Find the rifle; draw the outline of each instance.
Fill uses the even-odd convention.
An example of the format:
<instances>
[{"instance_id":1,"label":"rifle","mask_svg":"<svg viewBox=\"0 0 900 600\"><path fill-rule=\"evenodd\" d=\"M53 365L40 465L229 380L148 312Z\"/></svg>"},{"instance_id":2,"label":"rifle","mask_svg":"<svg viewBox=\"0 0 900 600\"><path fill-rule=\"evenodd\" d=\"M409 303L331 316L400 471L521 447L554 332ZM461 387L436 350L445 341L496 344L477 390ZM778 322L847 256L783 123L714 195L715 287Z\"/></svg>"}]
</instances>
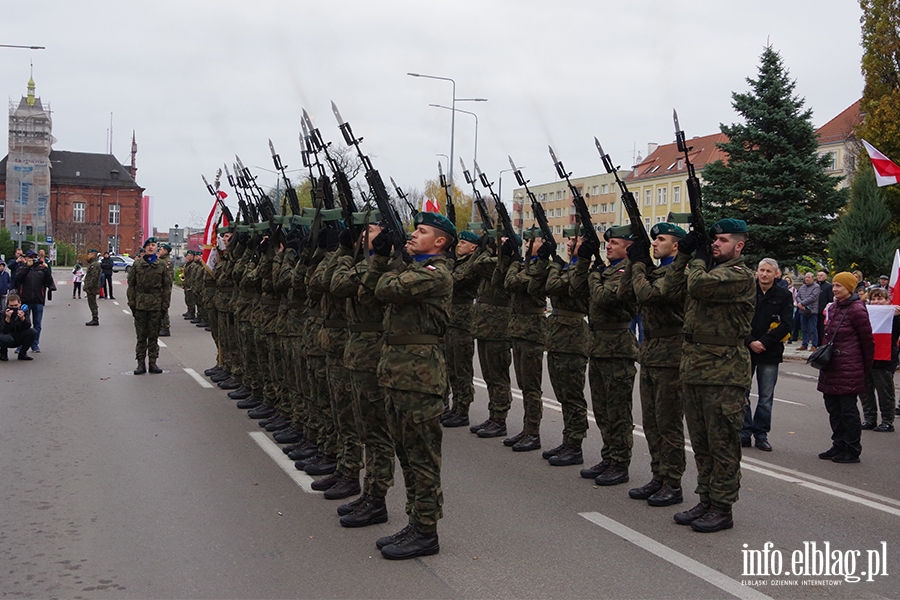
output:
<instances>
[{"instance_id":1,"label":"rifle","mask_svg":"<svg viewBox=\"0 0 900 600\"><path fill-rule=\"evenodd\" d=\"M205 185L208 190L214 197L216 201L221 207L224 214L227 217L229 224L233 223L234 219L230 210L224 202L218 191L219 185L219 180L221 176L221 170L218 170L215 180L215 188L206 180L205 175L201 175Z\"/></svg>"},{"instance_id":2,"label":"rifle","mask_svg":"<svg viewBox=\"0 0 900 600\"><path fill-rule=\"evenodd\" d=\"M390 200L379 172L373 167L369 158L361 151L360 144L363 140L355 137L349 123L343 119L336 105L332 101L332 109L347 146L355 146L365 171L365 176L382 218L381 224L390 239L395 250L402 251L406 244L406 234L398 215Z\"/></svg>"},{"instance_id":3,"label":"rifle","mask_svg":"<svg viewBox=\"0 0 900 600\"><path fill-rule=\"evenodd\" d=\"M409 200L407 196L390 176L390 180L399 198L402 199L405 204L410 212L410 217L414 220L418 212L413 205Z\"/></svg>"},{"instance_id":4,"label":"rifle","mask_svg":"<svg viewBox=\"0 0 900 600\"><path fill-rule=\"evenodd\" d=\"M296 191L286 173L286 166L283 165L279 155L275 151L272 141L269 138L269 145L276 170L280 171L286 187L286 194L292 215L301 215L301 210L298 197Z\"/></svg>"},{"instance_id":5,"label":"rifle","mask_svg":"<svg viewBox=\"0 0 900 600\"><path fill-rule=\"evenodd\" d=\"M329 143L325 144L318 129L314 128L307 112L303 108L302 113L308 129L312 132L311 139L317 157L317 152L323 152L333 174L338 193L338 199L341 205L342 215L345 226L350 229L355 240L359 234L359 228L354 224L353 213L359 212L354 201L352 191L349 180L335 157L328 152ZM330 195L331 208L334 208L333 190Z\"/></svg>"},{"instance_id":6,"label":"rifle","mask_svg":"<svg viewBox=\"0 0 900 600\"><path fill-rule=\"evenodd\" d=\"M238 200L239 211L242 219L245 224L249 224L252 222L250 212L237 183L231 173L226 164L224 166L229 184L233 189Z\"/></svg>"},{"instance_id":7,"label":"rifle","mask_svg":"<svg viewBox=\"0 0 900 600\"><path fill-rule=\"evenodd\" d=\"M438 160L439 182L445 192L446 211L448 219L456 226L456 215L452 197L452 182L448 182L443 172L441 162Z\"/></svg>"},{"instance_id":8,"label":"rifle","mask_svg":"<svg viewBox=\"0 0 900 600\"><path fill-rule=\"evenodd\" d=\"M243 164L239 157L235 155L237 165L249 187L256 197L258 210L264 221L269 222L270 235L273 242L277 239L278 235L281 231L281 225L276 223L276 212L271 200L268 196L260 187L256 181L256 179Z\"/></svg>"},{"instance_id":9,"label":"rifle","mask_svg":"<svg viewBox=\"0 0 900 600\"><path fill-rule=\"evenodd\" d=\"M677 112L673 109L673 117L675 129L676 140L678 151L684 153L684 158L688 173L687 186L691 213L690 228L692 232L697 231L701 237L700 240L703 244L709 244L710 240L706 229L704 225L702 213L702 203L700 183L689 157L689 153L692 147L686 144L684 131L680 129Z\"/></svg>"},{"instance_id":10,"label":"rifle","mask_svg":"<svg viewBox=\"0 0 900 600\"><path fill-rule=\"evenodd\" d=\"M473 202L479 213L482 222L482 226L485 232L493 229L493 223L484 200L476 186L476 180L472 178L464 163L462 157L460 157L460 163L462 167L464 176L467 183L471 184L473 193Z\"/></svg>"},{"instance_id":11,"label":"rifle","mask_svg":"<svg viewBox=\"0 0 900 600\"><path fill-rule=\"evenodd\" d=\"M564 167L562 162L558 160L552 147L548 146L550 154L559 177L566 180L568 186L573 196L573 202L584 232L584 236L595 250L595 255L598 260L602 261L602 257L600 251L600 241L595 228L592 223L589 211L585 201L579 190L571 183L570 178L571 173L567 172Z\"/></svg>"},{"instance_id":12,"label":"rifle","mask_svg":"<svg viewBox=\"0 0 900 600\"><path fill-rule=\"evenodd\" d=\"M514 172L518 184L524 186L526 193L530 199L535 218L540 228L544 242L550 245L555 255L557 244L543 208L533 193L528 187L527 182L516 165L514 163L512 158L508 155L509 163Z\"/></svg>"},{"instance_id":13,"label":"rifle","mask_svg":"<svg viewBox=\"0 0 900 600\"><path fill-rule=\"evenodd\" d=\"M651 241L647 231L643 224L643 220L636 200L632 193L630 193L626 185L618 176L618 167L613 166L612 162L608 154L604 152L597 138L595 137L595 144L601 156L601 159L608 174L613 174L621 192L621 199L631 222L632 235L648 248L650 247Z\"/></svg>"},{"instance_id":14,"label":"rifle","mask_svg":"<svg viewBox=\"0 0 900 600\"><path fill-rule=\"evenodd\" d=\"M515 244L516 238L516 234L506 207L501 200L493 191L492 186L487 177L481 170L477 161L473 161L476 175L479 179L484 187L488 189L491 196L494 201L500 223L502 224L504 235ZM515 256L521 260L521 250L517 244Z\"/></svg>"}]
</instances>

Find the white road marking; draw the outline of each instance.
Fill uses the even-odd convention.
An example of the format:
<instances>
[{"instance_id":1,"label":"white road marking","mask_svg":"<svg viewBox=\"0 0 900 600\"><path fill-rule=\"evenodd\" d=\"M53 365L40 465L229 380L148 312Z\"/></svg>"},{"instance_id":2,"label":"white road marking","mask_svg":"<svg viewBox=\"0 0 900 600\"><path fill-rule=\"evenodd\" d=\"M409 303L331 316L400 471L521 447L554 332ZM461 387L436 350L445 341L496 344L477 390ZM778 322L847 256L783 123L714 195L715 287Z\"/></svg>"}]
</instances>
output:
<instances>
[{"instance_id":1,"label":"white road marking","mask_svg":"<svg viewBox=\"0 0 900 600\"><path fill-rule=\"evenodd\" d=\"M195 380L202 387L210 389L214 387L210 382L205 379L195 371L190 368L184 368L183 370Z\"/></svg>"},{"instance_id":2,"label":"white road marking","mask_svg":"<svg viewBox=\"0 0 900 600\"><path fill-rule=\"evenodd\" d=\"M759 600L770 599L770 597L723 574L620 523L597 512L578 513L579 515L591 522L624 539L718 588L733 596L746 600Z\"/></svg>"},{"instance_id":3,"label":"white road marking","mask_svg":"<svg viewBox=\"0 0 900 600\"><path fill-rule=\"evenodd\" d=\"M819 376L815 376L801 373L793 372L785 372L786 375L797 377L810 380L817 381Z\"/></svg>"},{"instance_id":4,"label":"white road marking","mask_svg":"<svg viewBox=\"0 0 900 600\"><path fill-rule=\"evenodd\" d=\"M164 348L168 346L163 342L159 340L157 340L158 346Z\"/></svg>"},{"instance_id":5,"label":"white road marking","mask_svg":"<svg viewBox=\"0 0 900 600\"><path fill-rule=\"evenodd\" d=\"M263 432L248 432L249 436L268 454L277 465L307 493L316 494L321 493L312 489L311 485L314 479L303 471L299 471L294 465L294 461L288 458L282 451L280 447L276 444Z\"/></svg>"},{"instance_id":6,"label":"white road marking","mask_svg":"<svg viewBox=\"0 0 900 600\"><path fill-rule=\"evenodd\" d=\"M118 306L120 305L119 302L114 300L113 303L114 305Z\"/></svg>"},{"instance_id":7,"label":"white road marking","mask_svg":"<svg viewBox=\"0 0 900 600\"><path fill-rule=\"evenodd\" d=\"M792 401L777 398L773 398L774 401L779 402L795 405L802 406L807 406L809 405L803 403ZM758 394L752 393L750 395L758 398Z\"/></svg>"},{"instance_id":8,"label":"white road marking","mask_svg":"<svg viewBox=\"0 0 900 600\"><path fill-rule=\"evenodd\" d=\"M121 311L127 315L131 315L132 314L129 310L125 309L124 309Z\"/></svg>"}]
</instances>

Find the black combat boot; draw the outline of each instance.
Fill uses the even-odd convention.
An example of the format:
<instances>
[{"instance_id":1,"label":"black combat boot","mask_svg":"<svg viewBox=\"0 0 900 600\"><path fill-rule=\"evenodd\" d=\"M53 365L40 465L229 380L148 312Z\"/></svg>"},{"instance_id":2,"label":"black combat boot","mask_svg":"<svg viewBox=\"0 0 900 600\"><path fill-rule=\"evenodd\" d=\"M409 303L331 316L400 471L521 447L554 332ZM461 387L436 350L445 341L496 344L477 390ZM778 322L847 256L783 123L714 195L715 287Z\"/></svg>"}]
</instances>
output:
<instances>
[{"instance_id":1,"label":"black combat boot","mask_svg":"<svg viewBox=\"0 0 900 600\"><path fill-rule=\"evenodd\" d=\"M248 417L252 419L264 419L275 415L277 411L274 407L266 403L263 403L257 407L252 409L248 411Z\"/></svg>"},{"instance_id":2,"label":"black combat boot","mask_svg":"<svg viewBox=\"0 0 900 600\"><path fill-rule=\"evenodd\" d=\"M481 438L490 438L499 437L507 435L505 419L491 419L484 428L478 430L477 435Z\"/></svg>"},{"instance_id":3,"label":"black combat boot","mask_svg":"<svg viewBox=\"0 0 900 600\"><path fill-rule=\"evenodd\" d=\"M223 381L222 381L217 384L220 389L227 390L236 390L240 388L241 384L237 381L232 378L229 378Z\"/></svg>"},{"instance_id":4,"label":"black combat boot","mask_svg":"<svg viewBox=\"0 0 900 600\"><path fill-rule=\"evenodd\" d=\"M602 461L596 464L589 468L582 469L580 472L580 477L588 479L596 479L596 477L605 472L610 465L606 461Z\"/></svg>"},{"instance_id":5,"label":"black combat boot","mask_svg":"<svg viewBox=\"0 0 900 600\"><path fill-rule=\"evenodd\" d=\"M244 399L243 399L236 403L236 407L240 409L252 409L261 406L263 402L262 398L256 397L252 395Z\"/></svg>"},{"instance_id":6,"label":"black combat boot","mask_svg":"<svg viewBox=\"0 0 900 600\"><path fill-rule=\"evenodd\" d=\"M338 516L343 516L348 515L355 511L366 501L369 496L366 494L362 494L355 499L348 503L342 504L338 506L337 510Z\"/></svg>"},{"instance_id":7,"label":"black combat boot","mask_svg":"<svg viewBox=\"0 0 900 600\"><path fill-rule=\"evenodd\" d=\"M386 546L381 549L382 557L393 560L402 560L436 554L440 551L438 536L437 532L431 533L421 533L413 529L411 533L396 541L392 544Z\"/></svg>"},{"instance_id":8,"label":"black combat boot","mask_svg":"<svg viewBox=\"0 0 900 600\"><path fill-rule=\"evenodd\" d=\"M404 528L392 535L379 538L376 541L376 547L380 550L389 545L393 544L406 536L413 531L413 524L407 524Z\"/></svg>"},{"instance_id":9,"label":"black combat boot","mask_svg":"<svg viewBox=\"0 0 900 600\"><path fill-rule=\"evenodd\" d=\"M450 417L442 421L443 427L448 428L452 428L466 426L470 423L468 415L456 414L452 414Z\"/></svg>"},{"instance_id":10,"label":"black combat boot","mask_svg":"<svg viewBox=\"0 0 900 600\"><path fill-rule=\"evenodd\" d=\"M630 498L638 500L646 500L659 491L663 486L662 482L658 480L653 479L643 486L631 489L628 493Z\"/></svg>"},{"instance_id":11,"label":"black combat boot","mask_svg":"<svg viewBox=\"0 0 900 600\"><path fill-rule=\"evenodd\" d=\"M508 447L512 447L516 444L527 434L523 431L513 436L509 437L503 440L503 444Z\"/></svg>"},{"instance_id":12,"label":"black combat boot","mask_svg":"<svg viewBox=\"0 0 900 600\"><path fill-rule=\"evenodd\" d=\"M341 499L360 494L361 490L358 475L354 478L342 474L339 480L325 492L324 497L329 500Z\"/></svg>"},{"instance_id":13,"label":"black combat boot","mask_svg":"<svg viewBox=\"0 0 900 600\"><path fill-rule=\"evenodd\" d=\"M648 498L647 501L650 506L659 507L669 506L683 502L683 495L681 486L673 486L668 484L664 484L661 489Z\"/></svg>"},{"instance_id":14,"label":"black combat boot","mask_svg":"<svg viewBox=\"0 0 900 600\"><path fill-rule=\"evenodd\" d=\"M337 471L319 480L312 481L311 488L316 491L326 491L336 484L344 477L341 473Z\"/></svg>"},{"instance_id":15,"label":"black combat boot","mask_svg":"<svg viewBox=\"0 0 900 600\"><path fill-rule=\"evenodd\" d=\"M167 329L161 329L158 333L158 337L170 337L170 330L166 328Z\"/></svg>"},{"instance_id":16,"label":"black combat boot","mask_svg":"<svg viewBox=\"0 0 900 600\"><path fill-rule=\"evenodd\" d=\"M310 475L324 475L333 473L336 471L337 463L336 458L326 455L322 455L322 459L313 464L307 463L303 470Z\"/></svg>"},{"instance_id":17,"label":"black combat boot","mask_svg":"<svg viewBox=\"0 0 900 600\"><path fill-rule=\"evenodd\" d=\"M221 367L217 365L213 367L205 370L204 371L204 375L208 377L210 377L215 374L222 372L222 367Z\"/></svg>"},{"instance_id":18,"label":"black combat boot","mask_svg":"<svg viewBox=\"0 0 900 600\"><path fill-rule=\"evenodd\" d=\"M710 533L732 528L734 524L731 510L714 506L710 506L704 515L692 521L690 525L693 530L704 533Z\"/></svg>"},{"instance_id":19,"label":"black combat boot","mask_svg":"<svg viewBox=\"0 0 900 600\"><path fill-rule=\"evenodd\" d=\"M542 453L542 458L546 460L558 454L566 448L566 444L562 444L558 446L547 450Z\"/></svg>"},{"instance_id":20,"label":"black combat boot","mask_svg":"<svg viewBox=\"0 0 900 600\"><path fill-rule=\"evenodd\" d=\"M318 448L316 443L311 440L306 440L305 442L299 445L288 453L288 457L293 460L298 461L310 458L318 453Z\"/></svg>"},{"instance_id":21,"label":"black combat boot","mask_svg":"<svg viewBox=\"0 0 900 600\"><path fill-rule=\"evenodd\" d=\"M710 501L701 498L701 501L691 509L677 513L673 517L676 522L681 525L690 525L695 520L703 516L711 507Z\"/></svg>"},{"instance_id":22,"label":"black combat boot","mask_svg":"<svg viewBox=\"0 0 900 600\"><path fill-rule=\"evenodd\" d=\"M85 323L86 326L99 326L99 322L97 319L93 319Z\"/></svg>"},{"instance_id":23,"label":"black combat boot","mask_svg":"<svg viewBox=\"0 0 900 600\"><path fill-rule=\"evenodd\" d=\"M388 515L384 498L378 498L367 494L360 497L364 499L353 512L344 516L340 520L341 526L348 527L363 527L380 523L384 523L388 521Z\"/></svg>"},{"instance_id":24,"label":"black combat boot","mask_svg":"<svg viewBox=\"0 0 900 600\"><path fill-rule=\"evenodd\" d=\"M303 438L302 434L298 432L289 426L288 428L275 432L273 438L277 443L284 444L292 444L301 441Z\"/></svg>"},{"instance_id":25,"label":"black combat boot","mask_svg":"<svg viewBox=\"0 0 900 600\"><path fill-rule=\"evenodd\" d=\"M155 361L151 361L150 363L149 361L148 369L151 374L160 374L164 371L159 367L158 367Z\"/></svg>"},{"instance_id":26,"label":"black combat boot","mask_svg":"<svg viewBox=\"0 0 900 600\"><path fill-rule=\"evenodd\" d=\"M476 434L478 433L478 431L489 425L492 421L489 419L481 423L474 425L472 425L469 429L470 432Z\"/></svg>"},{"instance_id":27,"label":"black combat boot","mask_svg":"<svg viewBox=\"0 0 900 600\"><path fill-rule=\"evenodd\" d=\"M581 464L583 463L583 456L581 447L573 445L564 445L563 449L558 453L548 459L548 463L553 466L567 466Z\"/></svg>"},{"instance_id":28,"label":"black combat boot","mask_svg":"<svg viewBox=\"0 0 900 600\"><path fill-rule=\"evenodd\" d=\"M602 474L595 478L595 483L600 486L609 486L621 484L629 481L629 475L628 468L614 465L610 465Z\"/></svg>"},{"instance_id":29,"label":"black combat boot","mask_svg":"<svg viewBox=\"0 0 900 600\"><path fill-rule=\"evenodd\" d=\"M540 435L524 435L517 443L512 446L512 450L515 452L526 452L536 450L541 448Z\"/></svg>"},{"instance_id":30,"label":"black combat boot","mask_svg":"<svg viewBox=\"0 0 900 600\"><path fill-rule=\"evenodd\" d=\"M242 386L237 389L228 393L227 396L230 398L237 400L242 400L248 398L252 395L252 390Z\"/></svg>"},{"instance_id":31,"label":"black combat boot","mask_svg":"<svg viewBox=\"0 0 900 600\"><path fill-rule=\"evenodd\" d=\"M144 361L139 361L137 367L133 372L136 375L140 375L145 374L147 370Z\"/></svg>"}]
</instances>

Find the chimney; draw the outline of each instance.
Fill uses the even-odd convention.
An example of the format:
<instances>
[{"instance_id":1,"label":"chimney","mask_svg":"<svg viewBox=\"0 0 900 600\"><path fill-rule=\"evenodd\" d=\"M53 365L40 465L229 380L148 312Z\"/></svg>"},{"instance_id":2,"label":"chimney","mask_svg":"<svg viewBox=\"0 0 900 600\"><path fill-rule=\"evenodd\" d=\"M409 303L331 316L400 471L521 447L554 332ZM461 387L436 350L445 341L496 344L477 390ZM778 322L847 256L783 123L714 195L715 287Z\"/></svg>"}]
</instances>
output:
<instances>
[{"instance_id":1,"label":"chimney","mask_svg":"<svg viewBox=\"0 0 900 600\"><path fill-rule=\"evenodd\" d=\"M648 145L647 156L649 157L654 152L657 150L659 144L658 143L650 142Z\"/></svg>"}]
</instances>

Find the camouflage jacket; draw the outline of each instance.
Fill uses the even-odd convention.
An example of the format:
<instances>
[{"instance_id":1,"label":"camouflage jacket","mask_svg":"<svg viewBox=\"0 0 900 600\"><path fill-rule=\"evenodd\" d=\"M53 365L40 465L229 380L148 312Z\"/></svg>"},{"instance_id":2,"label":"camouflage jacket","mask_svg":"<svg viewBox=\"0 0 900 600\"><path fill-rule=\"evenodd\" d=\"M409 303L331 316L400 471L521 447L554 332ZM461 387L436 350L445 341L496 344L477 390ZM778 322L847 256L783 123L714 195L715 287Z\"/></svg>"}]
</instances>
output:
<instances>
[{"instance_id":1,"label":"camouflage jacket","mask_svg":"<svg viewBox=\"0 0 900 600\"><path fill-rule=\"evenodd\" d=\"M508 324L511 316L510 303L510 297L504 286L505 274L510 262L509 257L498 257L489 252L483 252L474 259L473 268L480 277L478 289L478 294L474 308L472 332L475 338L489 340L508 340Z\"/></svg>"},{"instance_id":2,"label":"camouflage jacket","mask_svg":"<svg viewBox=\"0 0 900 600\"><path fill-rule=\"evenodd\" d=\"M321 286L313 285L318 266L324 261L325 254L323 250L317 249L312 256L305 272L305 286L307 293L308 321L304 339L308 354L316 356L324 356L325 352L319 338L319 334L323 327L324 319L321 304L324 293Z\"/></svg>"},{"instance_id":3,"label":"camouflage jacket","mask_svg":"<svg viewBox=\"0 0 900 600\"><path fill-rule=\"evenodd\" d=\"M589 304L587 294L571 295L570 280L574 272L574 262L562 267L556 263L548 260L540 260L537 268L546 268L547 272L544 291L551 301L552 309L547 321L547 352L570 353L586 357L590 356L590 332L586 318Z\"/></svg>"},{"instance_id":4,"label":"camouflage jacket","mask_svg":"<svg viewBox=\"0 0 900 600\"><path fill-rule=\"evenodd\" d=\"M390 270L389 257L375 256L370 267L371 273L380 275L375 286L375 297L387 305L383 321L385 340L377 370L379 382L383 387L441 396L446 388L447 374L445 356L437 340L445 335L448 325L452 291L452 277L448 258L438 254L420 262L416 261L397 270ZM402 340L401 336L434 336L434 343L403 343L391 344L391 339ZM438 415L422 415L426 418Z\"/></svg>"},{"instance_id":5,"label":"camouflage jacket","mask_svg":"<svg viewBox=\"0 0 900 600\"><path fill-rule=\"evenodd\" d=\"M216 282L216 292L215 297L216 309L221 312L227 312L232 310L232 292L233 286L231 274L234 268L234 262L230 254L226 251L219 254L219 259L215 267L214 275Z\"/></svg>"},{"instance_id":6,"label":"camouflage jacket","mask_svg":"<svg viewBox=\"0 0 900 600\"><path fill-rule=\"evenodd\" d=\"M191 274L195 269L198 264L195 259L190 262L186 263L182 266L181 277L182 287L184 291L192 291L192 283Z\"/></svg>"},{"instance_id":7,"label":"camouflage jacket","mask_svg":"<svg viewBox=\"0 0 900 600\"><path fill-rule=\"evenodd\" d=\"M544 290L547 273L547 268L539 269L538 260L534 258L525 263L514 261L507 270L504 286L511 295L511 308L512 314L508 328L508 334L510 338L516 338L544 345L546 336L546 319L545 315L546 297Z\"/></svg>"},{"instance_id":8,"label":"camouflage jacket","mask_svg":"<svg viewBox=\"0 0 900 600\"><path fill-rule=\"evenodd\" d=\"M96 258L89 259L84 279L83 288L85 293L91 295L95 295L99 294L101 269L100 263Z\"/></svg>"},{"instance_id":9,"label":"camouflage jacket","mask_svg":"<svg viewBox=\"0 0 900 600\"><path fill-rule=\"evenodd\" d=\"M621 279L618 293L622 298L634 297L643 320L644 340L639 349L639 361L641 366L679 368L683 337L685 293L684 278L682 273L675 273L673 263L648 270L646 264L629 262ZM672 279L671 283L665 283L667 278Z\"/></svg>"},{"instance_id":10,"label":"camouflage jacket","mask_svg":"<svg viewBox=\"0 0 900 600\"><path fill-rule=\"evenodd\" d=\"M590 295L589 324L592 333L591 358L625 358L633 360L637 358L637 346L635 337L630 328L630 323L635 315L635 302L633 297L618 297L619 282L625 270L625 262L621 260L609 266L602 272L589 272L589 261L578 261L575 265L575 271L570 280L570 292L574 295Z\"/></svg>"},{"instance_id":11,"label":"camouflage jacket","mask_svg":"<svg viewBox=\"0 0 900 600\"><path fill-rule=\"evenodd\" d=\"M293 333L289 331L287 320L288 312L288 306L291 300L291 275L294 264L289 257L296 261L296 256L293 250L277 251L274 260L272 275L274 292L279 301L277 316L275 322L275 331L282 336L296 337L300 335L300 331Z\"/></svg>"},{"instance_id":12,"label":"camouflage jacket","mask_svg":"<svg viewBox=\"0 0 900 600\"><path fill-rule=\"evenodd\" d=\"M157 259L151 264L143 257L135 261L127 276L127 305L134 310L161 311L168 311L173 280L164 260Z\"/></svg>"},{"instance_id":13,"label":"camouflage jacket","mask_svg":"<svg viewBox=\"0 0 900 600\"><path fill-rule=\"evenodd\" d=\"M232 274L234 289L232 307L235 317L239 321L250 321L250 309L257 300L257 296L248 276L255 266L252 262L253 254L250 250L239 244L238 251L244 249L241 256L236 261Z\"/></svg>"},{"instance_id":14,"label":"camouflage jacket","mask_svg":"<svg viewBox=\"0 0 900 600\"><path fill-rule=\"evenodd\" d=\"M708 269L703 260L690 260L686 275L687 296L685 309L683 353L680 368L682 383L698 385L723 385L749 388L751 384L750 352L744 344L744 339L750 332L755 309L755 283L753 271L746 267L742 256ZM674 265L677 270L687 259L680 254Z\"/></svg>"},{"instance_id":15,"label":"camouflage jacket","mask_svg":"<svg viewBox=\"0 0 900 600\"><path fill-rule=\"evenodd\" d=\"M175 268L170 256L171 255L167 254L160 260L164 261L164 265L166 268L167 276L170 280L167 288L167 292L169 296L169 305L171 300L171 293L174 282L175 272Z\"/></svg>"},{"instance_id":16,"label":"camouflage jacket","mask_svg":"<svg viewBox=\"0 0 900 600\"><path fill-rule=\"evenodd\" d=\"M472 253L456 259L452 269L453 285L452 303L450 317L450 326L471 333L473 326L472 322L474 313L473 301L477 295L480 279L473 267L475 260L479 254L478 250Z\"/></svg>"},{"instance_id":17,"label":"camouflage jacket","mask_svg":"<svg viewBox=\"0 0 900 600\"><path fill-rule=\"evenodd\" d=\"M250 309L250 321L260 332L268 334L274 331L274 323L277 313L279 300L275 297L271 279L272 268L274 261L274 249L271 244L259 257L258 264L246 274L251 288L257 296L256 302L252 303Z\"/></svg>"},{"instance_id":18,"label":"camouflage jacket","mask_svg":"<svg viewBox=\"0 0 900 600\"><path fill-rule=\"evenodd\" d=\"M323 325L319 334L319 344L326 355L342 357L349 335L347 324L346 303L344 298L336 298L331 291L331 280L337 260L337 252L328 252L316 268L312 277L309 282L309 287L321 292L320 309L322 313Z\"/></svg>"},{"instance_id":19,"label":"camouflage jacket","mask_svg":"<svg viewBox=\"0 0 900 600\"><path fill-rule=\"evenodd\" d=\"M348 318L350 331L344 354L344 363L347 368L356 371L376 373L383 346L383 324L385 305L375 297L374 278L366 277L369 267L369 262L365 260L356 261L352 255L342 254L337 260L331 282L331 290L335 297L346 299L346 311ZM354 329L368 329L368 331L354 331Z\"/></svg>"}]
</instances>

